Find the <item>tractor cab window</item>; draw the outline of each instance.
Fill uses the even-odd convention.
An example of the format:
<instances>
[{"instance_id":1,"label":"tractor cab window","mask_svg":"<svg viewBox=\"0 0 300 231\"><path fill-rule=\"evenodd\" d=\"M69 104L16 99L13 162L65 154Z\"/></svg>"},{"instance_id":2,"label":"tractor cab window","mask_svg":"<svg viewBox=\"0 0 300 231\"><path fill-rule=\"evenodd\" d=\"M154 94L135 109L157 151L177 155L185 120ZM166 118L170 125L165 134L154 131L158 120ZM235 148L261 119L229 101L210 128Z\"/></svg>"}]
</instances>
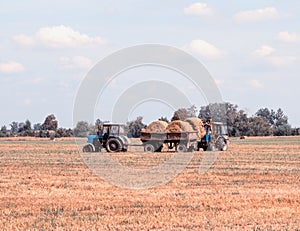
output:
<instances>
[{"instance_id":1,"label":"tractor cab window","mask_svg":"<svg viewBox=\"0 0 300 231\"><path fill-rule=\"evenodd\" d=\"M119 133L119 126L115 125L117 126L111 126L110 134L113 135L118 135Z\"/></svg>"},{"instance_id":2,"label":"tractor cab window","mask_svg":"<svg viewBox=\"0 0 300 231\"><path fill-rule=\"evenodd\" d=\"M214 133L218 135L223 135L228 134L227 130L227 126L222 123L216 123L214 124L213 125Z\"/></svg>"},{"instance_id":3,"label":"tractor cab window","mask_svg":"<svg viewBox=\"0 0 300 231\"><path fill-rule=\"evenodd\" d=\"M220 124L213 124L213 129L215 134L217 135L221 135L222 131L222 129L220 128L222 128Z\"/></svg>"},{"instance_id":4,"label":"tractor cab window","mask_svg":"<svg viewBox=\"0 0 300 231\"><path fill-rule=\"evenodd\" d=\"M222 135L227 135L228 133L227 127L228 126L224 125L222 127Z\"/></svg>"},{"instance_id":5,"label":"tractor cab window","mask_svg":"<svg viewBox=\"0 0 300 231\"><path fill-rule=\"evenodd\" d=\"M119 135L124 135L125 133L125 131L124 126L120 126L119 129Z\"/></svg>"}]
</instances>

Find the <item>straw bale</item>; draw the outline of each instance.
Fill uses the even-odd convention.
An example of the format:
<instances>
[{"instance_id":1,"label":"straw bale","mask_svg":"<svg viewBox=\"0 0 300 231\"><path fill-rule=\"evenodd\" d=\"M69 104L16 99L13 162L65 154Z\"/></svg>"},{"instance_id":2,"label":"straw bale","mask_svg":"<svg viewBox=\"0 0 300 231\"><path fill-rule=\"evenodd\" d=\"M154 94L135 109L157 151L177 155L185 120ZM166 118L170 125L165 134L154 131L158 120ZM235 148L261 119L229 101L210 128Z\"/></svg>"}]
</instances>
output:
<instances>
[{"instance_id":1,"label":"straw bale","mask_svg":"<svg viewBox=\"0 0 300 231\"><path fill-rule=\"evenodd\" d=\"M194 130L192 126L187 122L185 122L180 120L176 120L174 121L173 121L167 126L166 131L169 132L193 132Z\"/></svg>"},{"instance_id":2,"label":"straw bale","mask_svg":"<svg viewBox=\"0 0 300 231\"><path fill-rule=\"evenodd\" d=\"M150 123L145 130L145 131L151 133L149 132L158 133L162 133L166 132L166 128L168 125L168 123L164 121L154 121Z\"/></svg>"},{"instance_id":3,"label":"straw bale","mask_svg":"<svg viewBox=\"0 0 300 231\"><path fill-rule=\"evenodd\" d=\"M194 130L198 132L199 139L200 138L201 138L205 136L206 132L201 119L196 117L191 117L184 120L187 122L192 126Z\"/></svg>"}]
</instances>

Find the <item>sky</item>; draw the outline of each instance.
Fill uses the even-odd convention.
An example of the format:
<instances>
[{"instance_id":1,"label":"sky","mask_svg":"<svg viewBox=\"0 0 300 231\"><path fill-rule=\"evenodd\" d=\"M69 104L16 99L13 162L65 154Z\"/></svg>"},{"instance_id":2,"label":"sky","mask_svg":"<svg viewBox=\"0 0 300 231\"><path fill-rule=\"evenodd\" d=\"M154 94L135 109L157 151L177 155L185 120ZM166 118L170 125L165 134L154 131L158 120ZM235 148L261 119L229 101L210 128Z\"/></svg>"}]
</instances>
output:
<instances>
[{"instance_id":1,"label":"sky","mask_svg":"<svg viewBox=\"0 0 300 231\"><path fill-rule=\"evenodd\" d=\"M237 105L251 116L260 108L268 107L276 110L281 107L288 116L289 122L293 127L300 127L298 99L300 81L299 77L300 69L300 1L263 0L243 1L230 0L226 1L189 1L185 0L141 1L134 0L106 1L86 0L46 1L1 1L0 14L0 108L0 126L4 125L8 126L13 121L24 122L27 118L33 123L42 123L48 114L53 114L57 117L60 127L72 127L74 101L81 83L91 68L98 62L112 53L124 48L144 44L161 44L182 49L195 57L206 67L220 90L223 100ZM136 83L151 79L164 79L181 88L198 108L204 105L205 101L184 82L178 73L153 67L141 67L121 74L102 95L107 103L103 105L95 105L95 117L109 121L109 113L120 93ZM133 119L139 115L143 116L147 124L161 116L171 117L173 110L169 105L153 101L142 103L132 109L129 119Z\"/></svg>"}]
</instances>

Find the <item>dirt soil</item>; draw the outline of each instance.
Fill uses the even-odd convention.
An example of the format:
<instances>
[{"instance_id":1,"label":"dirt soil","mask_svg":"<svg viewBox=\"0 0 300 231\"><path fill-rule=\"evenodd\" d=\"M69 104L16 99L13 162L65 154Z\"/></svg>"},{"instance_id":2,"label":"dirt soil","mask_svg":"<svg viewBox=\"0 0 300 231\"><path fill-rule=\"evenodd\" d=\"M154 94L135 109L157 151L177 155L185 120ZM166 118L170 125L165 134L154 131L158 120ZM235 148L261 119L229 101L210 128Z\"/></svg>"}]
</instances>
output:
<instances>
[{"instance_id":1,"label":"dirt soil","mask_svg":"<svg viewBox=\"0 0 300 231\"><path fill-rule=\"evenodd\" d=\"M94 174L84 163L73 139L59 139L52 141L45 139L19 138L0 138L0 230L167 230L300 230L300 137L245 138L245 140L233 139L228 151L219 153L213 166L205 174L199 174L198 170L204 151L195 152L192 161L184 171L171 181L164 185L148 189L138 190L120 188L111 185ZM150 168L163 162L174 154L170 152L149 154L131 152L114 154L115 159L128 168Z\"/></svg>"}]
</instances>

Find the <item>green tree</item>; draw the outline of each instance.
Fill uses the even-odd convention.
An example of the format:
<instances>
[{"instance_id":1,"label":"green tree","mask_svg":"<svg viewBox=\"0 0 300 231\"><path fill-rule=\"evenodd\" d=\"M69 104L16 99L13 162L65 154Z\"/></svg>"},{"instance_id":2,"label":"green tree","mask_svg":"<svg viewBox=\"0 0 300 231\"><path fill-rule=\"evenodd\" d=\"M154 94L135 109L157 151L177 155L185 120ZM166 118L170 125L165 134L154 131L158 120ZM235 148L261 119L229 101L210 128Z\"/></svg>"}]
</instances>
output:
<instances>
[{"instance_id":1,"label":"green tree","mask_svg":"<svg viewBox=\"0 0 300 231\"><path fill-rule=\"evenodd\" d=\"M24 129L25 123L21 122L20 122L18 126L18 133L20 133L24 131Z\"/></svg>"},{"instance_id":2,"label":"green tree","mask_svg":"<svg viewBox=\"0 0 300 231\"><path fill-rule=\"evenodd\" d=\"M278 108L277 111L272 110L274 109L269 110L268 108L261 108L263 109L259 109L256 113L257 116L260 116L266 119L271 127L273 131L273 135L278 136L284 136L291 135L292 133L292 129L290 125L288 123L288 117L286 116L281 108Z\"/></svg>"},{"instance_id":3,"label":"green tree","mask_svg":"<svg viewBox=\"0 0 300 231\"><path fill-rule=\"evenodd\" d=\"M90 126L89 128L89 123L85 121L79 121L78 123L77 121L76 127L74 129L74 136L79 137L86 137L88 134L89 130Z\"/></svg>"},{"instance_id":4,"label":"green tree","mask_svg":"<svg viewBox=\"0 0 300 231\"><path fill-rule=\"evenodd\" d=\"M71 129L62 128L58 128L55 134L55 137L59 138L62 137L69 137L73 136L73 130Z\"/></svg>"},{"instance_id":5,"label":"green tree","mask_svg":"<svg viewBox=\"0 0 300 231\"><path fill-rule=\"evenodd\" d=\"M1 127L0 132L0 137L5 137L9 136L8 133L7 128L5 125Z\"/></svg>"},{"instance_id":6,"label":"green tree","mask_svg":"<svg viewBox=\"0 0 300 231\"><path fill-rule=\"evenodd\" d=\"M286 136L291 135L292 130L290 125L288 123L288 117L286 116L281 108L279 108L276 112L274 116L274 135L277 136Z\"/></svg>"},{"instance_id":7,"label":"green tree","mask_svg":"<svg viewBox=\"0 0 300 231\"><path fill-rule=\"evenodd\" d=\"M7 133L7 128L4 124L4 126L2 126L0 131L5 134Z\"/></svg>"},{"instance_id":8,"label":"green tree","mask_svg":"<svg viewBox=\"0 0 300 231\"><path fill-rule=\"evenodd\" d=\"M46 117L44 122L41 127L42 130L52 130L56 131L58 127L58 121L57 121L55 116L53 115L55 114L51 114Z\"/></svg>"},{"instance_id":9,"label":"green tree","mask_svg":"<svg viewBox=\"0 0 300 231\"><path fill-rule=\"evenodd\" d=\"M268 108L262 108L258 110L255 114L257 116L259 116L265 118L272 127L274 124L275 117L275 113L272 108L270 111Z\"/></svg>"},{"instance_id":10,"label":"green tree","mask_svg":"<svg viewBox=\"0 0 300 231\"><path fill-rule=\"evenodd\" d=\"M127 137L131 137L136 138L140 137L140 135L141 129L146 128L146 125L142 122L143 118L144 117L140 116L138 117L134 120L127 123L128 131L127 135L129 136Z\"/></svg>"},{"instance_id":11,"label":"green tree","mask_svg":"<svg viewBox=\"0 0 300 231\"><path fill-rule=\"evenodd\" d=\"M190 106L190 107L186 109L188 114L188 117L197 117L197 111L198 111L196 106L194 105Z\"/></svg>"},{"instance_id":12,"label":"green tree","mask_svg":"<svg viewBox=\"0 0 300 231\"><path fill-rule=\"evenodd\" d=\"M31 122L27 119L25 122L24 127L23 127L25 131L29 131L32 130L31 126Z\"/></svg>"},{"instance_id":13,"label":"green tree","mask_svg":"<svg viewBox=\"0 0 300 231\"><path fill-rule=\"evenodd\" d=\"M251 136L268 136L272 134L273 132L268 120L265 118L261 116L251 116L253 117L249 118L249 130L247 134L246 132L246 135Z\"/></svg>"},{"instance_id":14,"label":"green tree","mask_svg":"<svg viewBox=\"0 0 300 231\"><path fill-rule=\"evenodd\" d=\"M288 123L288 117L286 116L281 108L279 108L276 112L274 116L274 124L275 128L278 127L285 125L289 124Z\"/></svg>"},{"instance_id":15,"label":"green tree","mask_svg":"<svg viewBox=\"0 0 300 231\"><path fill-rule=\"evenodd\" d=\"M179 109L175 111L172 118L171 117L171 121L177 120L181 120L183 121L187 118L189 117L189 113L187 109L185 108L179 108Z\"/></svg>"},{"instance_id":16,"label":"green tree","mask_svg":"<svg viewBox=\"0 0 300 231\"><path fill-rule=\"evenodd\" d=\"M157 120L162 121L169 123L169 119L168 121L167 117L162 117L164 116L161 117Z\"/></svg>"},{"instance_id":17,"label":"green tree","mask_svg":"<svg viewBox=\"0 0 300 231\"><path fill-rule=\"evenodd\" d=\"M14 121L10 124L11 130L12 133L17 133L19 128L18 122Z\"/></svg>"},{"instance_id":18,"label":"green tree","mask_svg":"<svg viewBox=\"0 0 300 231\"><path fill-rule=\"evenodd\" d=\"M41 123L37 123L33 125L33 129L36 131L43 129L42 128L42 127Z\"/></svg>"},{"instance_id":19,"label":"green tree","mask_svg":"<svg viewBox=\"0 0 300 231\"><path fill-rule=\"evenodd\" d=\"M287 125L282 125L275 128L274 131L274 135L277 136L288 136L292 134L292 129L290 125L286 124Z\"/></svg>"},{"instance_id":20,"label":"green tree","mask_svg":"<svg viewBox=\"0 0 300 231\"><path fill-rule=\"evenodd\" d=\"M232 121L233 122L236 116L237 110L237 105L235 105L225 102L227 103L212 103L208 105L204 106L203 106L200 108L198 117L201 118L211 118L214 120L212 121L225 122L231 122L226 120L231 119Z\"/></svg>"},{"instance_id":21,"label":"green tree","mask_svg":"<svg viewBox=\"0 0 300 231\"><path fill-rule=\"evenodd\" d=\"M230 126L236 129L236 136L243 136L248 134L249 132L249 120L247 115L243 110L239 110L236 114L236 116L234 120L234 124L233 124Z\"/></svg>"},{"instance_id":22,"label":"green tree","mask_svg":"<svg viewBox=\"0 0 300 231\"><path fill-rule=\"evenodd\" d=\"M239 136L240 134L241 126L245 126L245 121L243 121L243 123L239 125L239 128L236 124L240 122L240 117L244 118L243 113L238 111L238 106L227 102L223 103L218 103L210 104L205 106L201 106L200 108L198 117L201 118L211 118L214 120L212 121L222 122L225 124L227 124L228 132L230 136ZM246 128L242 128L243 131Z\"/></svg>"},{"instance_id":23,"label":"green tree","mask_svg":"<svg viewBox=\"0 0 300 231\"><path fill-rule=\"evenodd\" d=\"M299 136L300 134L300 128L292 128L291 133L291 135L295 136Z\"/></svg>"}]
</instances>

